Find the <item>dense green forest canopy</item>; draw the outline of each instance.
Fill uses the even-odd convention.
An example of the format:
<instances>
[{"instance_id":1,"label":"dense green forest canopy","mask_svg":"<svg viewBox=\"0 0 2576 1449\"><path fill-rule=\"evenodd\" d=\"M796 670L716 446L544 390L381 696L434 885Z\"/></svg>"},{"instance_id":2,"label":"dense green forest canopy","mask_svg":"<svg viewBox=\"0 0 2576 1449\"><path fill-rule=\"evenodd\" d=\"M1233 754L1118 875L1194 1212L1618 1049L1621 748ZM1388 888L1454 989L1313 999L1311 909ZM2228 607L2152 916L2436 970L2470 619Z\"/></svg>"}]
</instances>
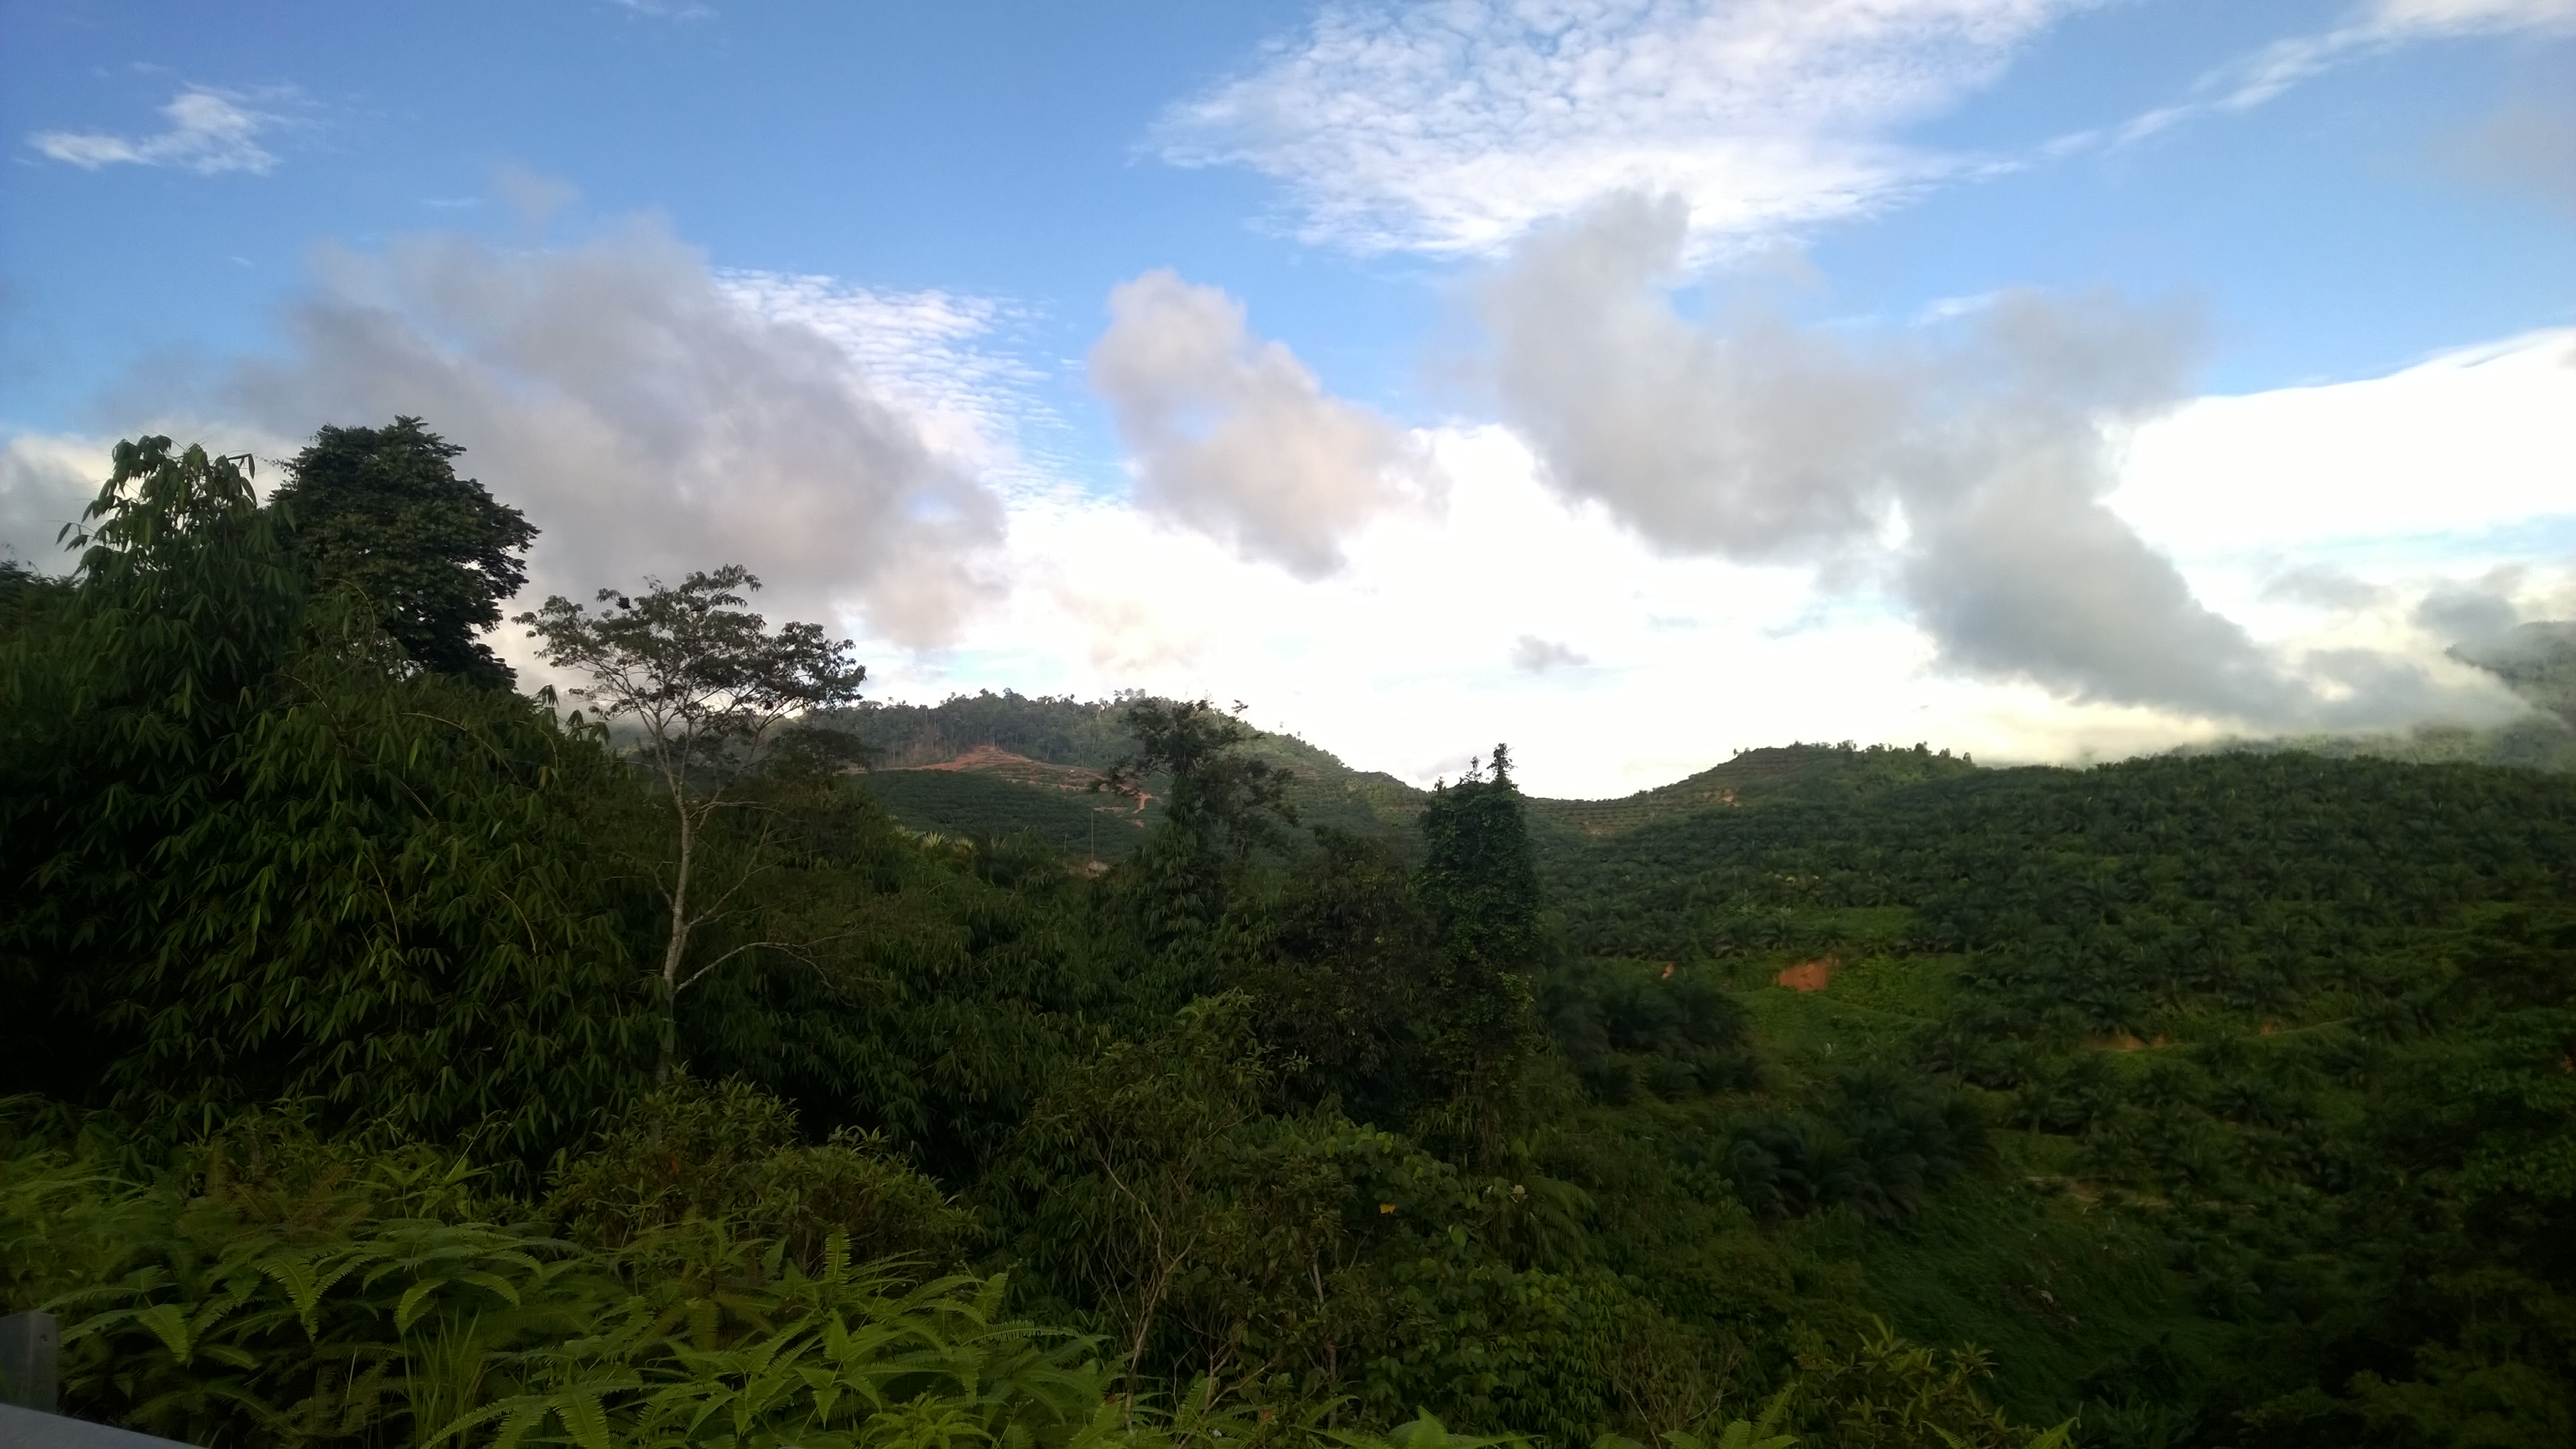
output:
<instances>
[{"instance_id":1,"label":"dense green forest canopy","mask_svg":"<svg viewBox=\"0 0 2576 1449\"><path fill-rule=\"evenodd\" d=\"M699 607L712 650L665 674L744 708L747 659L805 653L807 694L675 763L566 699L532 698L414 629L433 602L501 576L422 518L511 523L449 484L454 451L402 420L324 434L285 500L260 501L242 464L152 438L121 446L69 577L0 573L0 1306L62 1319L66 1410L213 1445L1330 1443L1468 1449L1505 1434L1566 1446L2541 1445L2576 1441L2576 778L2523 768L2245 751L2078 769L1989 769L1926 747L1784 746L1618 802L1532 800L1503 746L1431 792L1361 772L1201 701L964 697L939 706L831 705L857 683L828 639L757 619L740 591L630 588L616 617ZM370 527L433 544L400 576L335 565ZM325 459L346 497L319 552L302 532ZM448 499L426 515L367 492Z\"/></svg>"}]
</instances>

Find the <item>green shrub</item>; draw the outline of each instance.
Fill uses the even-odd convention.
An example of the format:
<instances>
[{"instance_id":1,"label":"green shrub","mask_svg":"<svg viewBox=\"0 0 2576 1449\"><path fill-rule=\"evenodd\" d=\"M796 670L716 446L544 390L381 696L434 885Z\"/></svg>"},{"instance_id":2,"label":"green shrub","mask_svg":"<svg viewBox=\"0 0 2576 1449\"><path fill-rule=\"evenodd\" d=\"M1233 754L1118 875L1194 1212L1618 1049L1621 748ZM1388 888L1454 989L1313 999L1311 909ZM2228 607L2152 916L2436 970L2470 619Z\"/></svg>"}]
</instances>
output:
<instances>
[{"instance_id":1,"label":"green shrub","mask_svg":"<svg viewBox=\"0 0 2576 1449\"><path fill-rule=\"evenodd\" d=\"M779 1242L804 1272L820 1272L826 1244L837 1236L862 1260L902 1259L931 1267L956 1263L972 1219L930 1181L886 1150L879 1138L843 1128L818 1145L798 1141L795 1114L781 1102L738 1078L709 1085L684 1074L640 1103L629 1121L563 1169L549 1204L579 1240L614 1251L692 1219L718 1221L744 1236Z\"/></svg>"}]
</instances>

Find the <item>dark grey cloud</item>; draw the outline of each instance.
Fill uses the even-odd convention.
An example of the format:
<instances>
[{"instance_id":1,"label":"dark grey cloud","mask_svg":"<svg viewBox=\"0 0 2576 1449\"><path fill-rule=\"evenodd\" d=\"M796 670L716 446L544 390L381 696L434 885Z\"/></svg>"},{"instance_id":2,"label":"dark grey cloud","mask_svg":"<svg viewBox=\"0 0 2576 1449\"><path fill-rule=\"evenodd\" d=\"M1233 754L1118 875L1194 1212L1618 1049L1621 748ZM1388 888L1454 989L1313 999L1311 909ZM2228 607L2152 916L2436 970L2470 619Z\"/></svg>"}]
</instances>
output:
<instances>
[{"instance_id":1,"label":"dark grey cloud","mask_svg":"<svg viewBox=\"0 0 2576 1449\"><path fill-rule=\"evenodd\" d=\"M2238 625L2202 605L2169 559L2152 549L2102 501L2117 481L2102 429L2142 420L2182 400L2191 339L2187 323L2171 316L2135 312L2105 297L2050 298L2008 293L1977 318L1967 342L1916 364L1918 398L1895 471L1896 493L1911 534L1896 569L1900 594L1939 645L1944 664L1982 678L2026 678L2073 697L2253 720L2287 719L2314 703Z\"/></svg>"},{"instance_id":2,"label":"dark grey cloud","mask_svg":"<svg viewBox=\"0 0 2576 1449\"><path fill-rule=\"evenodd\" d=\"M2519 586L2527 580L2522 570L2507 565L2473 583L2450 586L2428 595L2417 607L2414 621L2445 641L2450 657L2489 673L2529 703L2562 722L2576 726L2576 620L2529 617ZM2565 593L2536 600L2544 612L2562 612L2572 600Z\"/></svg>"},{"instance_id":3,"label":"dark grey cloud","mask_svg":"<svg viewBox=\"0 0 2576 1449\"><path fill-rule=\"evenodd\" d=\"M766 611L833 622L834 610L854 611L878 637L916 648L944 643L983 593L977 560L1002 534L998 500L926 443L912 416L889 401L849 353L809 325L764 316L721 287L699 254L642 220L583 246L548 252L499 252L453 236L402 239L380 253L325 252L315 286L286 310L283 354L229 364L211 391L224 412L291 438L319 426L415 414L468 450L462 466L545 530L532 557L531 593L569 592L740 561L766 581Z\"/></svg>"},{"instance_id":4,"label":"dark grey cloud","mask_svg":"<svg viewBox=\"0 0 2576 1449\"><path fill-rule=\"evenodd\" d=\"M1589 658L1566 644L1545 639L1535 635L1523 634L1516 640L1511 655L1514 668L1542 674L1556 667L1578 667L1590 663Z\"/></svg>"},{"instance_id":5,"label":"dark grey cloud","mask_svg":"<svg viewBox=\"0 0 2576 1449\"><path fill-rule=\"evenodd\" d=\"M2475 582L2447 584L2428 593L2413 610L2414 622L2438 637L2450 648L2473 656L2501 646L2524 621L2522 611L2513 596L2521 571L2507 568Z\"/></svg>"},{"instance_id":6,"label":"dark grey cloud","mask_svg":"<svg viewBox=\"0 0 2576 1449\"><path fill-rule=\"evenodd\" d=\"M1676 553L1715 553L1741 561L1804 560L1840 549L1873 529L1893 497L1895 456L1912 406L1912 381L1901 372L1856 355L1836 338L1761 320L1728 334L1697 327L1678 316L1657 283L1677 269L1689 219L1681 202L1629 196L1530 239L1480 298L1480 316L1493 341L1494 381L1506 419L1536 447L1560 489L1606 503L1651 543Z\"/></svg>"},{"instance_id":7,"label":"dark grey cloud","mask_svg":"<svg viewBox=\"0 0 2576 1449\"><path fill-rule=\"evenodd\" d=\"M505 161L493 167L492 182L494 193L532 233L540 233L558 217L581 201L580 190L567 182L535 172L514 162Z\"/></svg>"},{"instance_id":8,"label":"dark grey cloud","mask_svg":"<svg viewBox=\"0 0 2576 1449\"><path fill-rule=\"evenodd\" d=\"M1191 285L1169 270L1157 270L1115 288L1110 298L1111 324L1089 354L1091 387L1107 402L1136 472L1136 501L1142 510L1223 540L1245 557L1275 562L1301 578L1319 578L1341 568L1343 541L1351 532L1388 509L1426 504L1436 496L1436 478L1423 454L1402 430L1372 411L1331 396L1286 346L1251 335L1242 305L1216 288Z\"/></svg>"},{"instance_id":9,"label":"dark grey cloud","mask_svg":"<svg viewBox=\"0 0 2576 1449\"><path fill-rule=\"evenodd\" d=\"M2449 161L2473 181L2529 195L2570 212L2576 212L2576 101L2564 95L2526 96L2511 99L2444 149Z\"/></svg>"},{"instance_id":10,"label":"dark grey cloud","mask_svg":"<svg viewBox=\"0 0 2576 1449\"><path fill-rule=\"evenodd\" d=\"M1938 645L1945 666L1984 678L2026 678L2078 699L2149 705L2248 719L2273 719L2296 704L2295 693L2239 626L2199 604L2171 562L2149 548L2093 495L2043 463L1976 482L1956 496L1922 507L1897 569L1901 595Z\"/></svg>"},{"instance_id":11,"label":"dark grey cloud","mask_svg":"<svg viewBox=\"0 0 2576 1449\"><path fill-rule=\"evenodd\" d=\"M1954 340L1865 343L1766 317L1708 326L1681 318L1667 294L1682 264L1687 220L1680 202L1628 195L1529 240L1477 300L1492 341L1491 378L1504 419L1531 442L1552 485L1569 497L1598 501L1660 549L1753 562L1818 563L1843 580L1879 579L1935 642L1943 667L1977 678L2030 681L2069 698L2161 708L2263 725L2362 725L2435 707L2439 692L2416 666L2376 657L2310 658L2297 672L2196 598L2178 570L2105 505L2116 476L2105 432L2149 418L2183 399L2194 334L2187 317L2132 308L2108 297L2005 294L1968 316Z\"/></svg>"}]
</instances>

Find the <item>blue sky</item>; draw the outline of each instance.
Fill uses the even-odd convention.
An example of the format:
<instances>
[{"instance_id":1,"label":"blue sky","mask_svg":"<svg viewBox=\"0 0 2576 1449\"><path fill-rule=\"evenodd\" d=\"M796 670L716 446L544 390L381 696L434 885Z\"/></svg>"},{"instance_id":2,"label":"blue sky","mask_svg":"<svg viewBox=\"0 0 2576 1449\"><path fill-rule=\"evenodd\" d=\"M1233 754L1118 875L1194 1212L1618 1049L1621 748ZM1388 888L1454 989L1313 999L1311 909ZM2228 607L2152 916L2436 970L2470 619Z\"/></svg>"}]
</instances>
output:
<instances>
[{"instance_id":1,"label":"blue sky","mask_svg":"<svg viewBox=\"0 0 2576 1449\"><path fill-rule=\"evenodd\" d=\"M781 612L828 615L857 634L890 693L929 698L958 687L1209 689L1364 763L1425 777L1509 733L1542 787L1609 792L1786 736L1920 738L2031 758L2117 753L2218 734L2504 718L2512 704L2444 660L2438 601L2471 592L2514 618L2576 614L2576 4L2566 0L1675 3L794 5L0 4L0 535L37 560L107 440L151 427L283 452L318 423L421 411L542 526L537 586L570 591L740 555L770 578Z\"/></svg>"}]
</instances>

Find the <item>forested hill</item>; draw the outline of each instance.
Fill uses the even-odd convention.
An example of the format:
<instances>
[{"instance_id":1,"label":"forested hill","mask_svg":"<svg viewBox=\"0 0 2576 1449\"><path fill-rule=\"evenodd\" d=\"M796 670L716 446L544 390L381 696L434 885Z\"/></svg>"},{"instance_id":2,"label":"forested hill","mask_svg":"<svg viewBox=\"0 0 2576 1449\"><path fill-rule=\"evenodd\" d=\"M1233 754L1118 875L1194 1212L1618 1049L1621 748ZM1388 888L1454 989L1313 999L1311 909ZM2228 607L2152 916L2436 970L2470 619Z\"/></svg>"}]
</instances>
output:
<instances>
[{"instance_id":1,"label":"forested hill","mask_svg":"<svg viewBox=\"0 0 2576 1449\"><path fill-rule=\"evenodd\" d=\"M1133 749L1120 719L1123 702L986 692L952 697L937 706L867 703L841 716L863 739L878 795L896 816L920 828L957 834L1030 829L1060 846L1118 858L1133 848L1133 831L1111 831L1104 850L1091 812L1098 801L1067 799ZM1528 797L1526 805L1544 851L1705 808L1756 806L1791 800L1856 798L1895 786L1967 772L1974 763L1943 750L1794 744L1751 750L1681 781L1608 801ZM1354 770L1334 755L1291 735L1267 734L1245 745L1245 753L1276 765L1288 775L1287 799L1305 823L1406 839L1430 793L1384 773Z\"/></svg>"},{"instance_id":2,"label":"forested hill","mask_svg":"<svg viewBox=\"0 0 2576 1449\"><path fill-rule=\"evenodd\" d=\"M963 834L1028 828L1065 849L1094 849L1099 833L1088 802L1065 800L1130 748L1118 718L1123 703L985 691L930 706L864 704L846 717L866 742L889 810L920 828ZM1527 798L1538 846L1551 855L1646 824L1706 810L1855 798L1975 770L1974 761L1943 749L1788 744L1747 750L1685 779L1611 800ZM2497 765L2576 773L2576 625L2530 625L2468 657L2534 704L2533 714L2493 730L2430 726L2399 734L2243 740L2185 750L2185 754L2289 754L2341 759ZM1330 753L1292 735L1264 735L1246 749L1289 773L1289 799L1307 822L1405 839L1428 793L1385 773L1356 770ZM1132 830L1094 851L1114 860L1133 847ZM1067 768L1052 775L1020 768L1009 757Z\"/></svg>"},{"instance_id":3,"label":"forested hill","mask_svg":"<svg viewBox=\"0 0 2576 1449\"><path fill-rule=\"evenodd\" d=\"M2567 1238L2576 1146L2576 777L2528 770L2265 751L2131 761L2088 769L1990 769L1924 749L1791 746L1746 752L1698 776L1618 801L1524 801L1561 960L1537 985L1548 1037L1587 1095L1549 1169L1591 1193L1604 1263L1651 1283L1689 1283L1687 1319L1711 1326L1760 1318L1744 1270L1691 1267L1731 1238L1676 1184L1708 1172L1762 1225L1766 1271L1854 1275L1790 1317L1868 1308L1911 1334L1993 1350L2004 1404L2036 1422L2079 1413L2091 1443L2236 1443L2224 1424L2269 1443L2452 1443L2429 1426L2494 1421L2543 1443L2568 1421ZM1396 840L1424 796L1395 787L1381 822ZM1317 786L1347 775L1328 755L1294 747ZM1630 1149L1669 1157L1668 1176L1619 1163Z\"/></svg>"},{"instance_id":4,"label":"forested hill","mask_svg":"<svg viewBox=\"0 0 2576 1449\"><path fill-rule=\"evenodd\" d=\"M1809 1116L1734 1128L1722 1159L1739 1202L1790 1217L1840 1205L1911 1226L1857 1250L1897 1323L1996 1349L2006 1398L2037 1411L2080 1382L2090 1429L2112 1443L2541 1444L2570 1432L2576 1173L2576 777L2506 769L2268 754L2135 761L2087 770L1977 771L1857 799L1824 798L1669 818L1551 859L1546 880L1573 958L1703 964L1749 1008L1766 1088L1803 1080ZM1959 1084L1989 1122L2001 1175L1926 1195L1920 1167L1940 1154L1894 1144L1848 1094L1889 1091L1880 1071ZM1599 1097L1665 1091L1676 1055L1622 1051L1615 1007L1559 1035ZM2244 1438L2214 1431L2231 1412Z\"/></svg>"}]
</instances>

